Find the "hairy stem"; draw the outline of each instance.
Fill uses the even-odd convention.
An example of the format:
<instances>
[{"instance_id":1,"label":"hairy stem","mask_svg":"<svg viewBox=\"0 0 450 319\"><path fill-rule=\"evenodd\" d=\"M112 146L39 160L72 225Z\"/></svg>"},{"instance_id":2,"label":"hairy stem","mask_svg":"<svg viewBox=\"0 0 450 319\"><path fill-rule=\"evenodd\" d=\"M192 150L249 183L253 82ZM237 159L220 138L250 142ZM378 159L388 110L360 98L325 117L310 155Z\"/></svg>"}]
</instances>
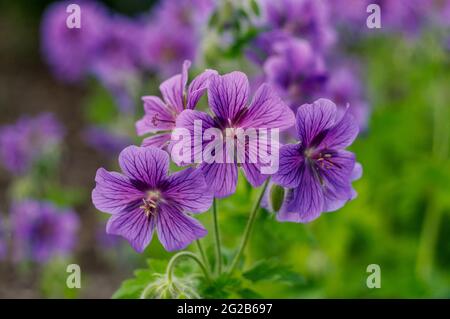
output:
<instances>
[{"instance_id":1,"label":"hairy stem","mask_svg":"<svg viewBox=\"0 0 450 319\"><path fill-rule=\"evenodd\" d=\"M201 257L204 264L208 270L209 273L211 269L209 262L207 258L204 250L200 240L198 238L196 241L197 248L199 252Z\"/></svg>"},{"instance_id":2,"label":"hairy stem","mask_svg":"<svg viewBox=\"0 0 450 319\"><path fill-rule=\"evenodd\" d=\"M174 255L170 260L168 264L166 272L168 280L170 283L172 281L173 273L176 263L182 258L187 257L192 259L199 265L203 272L207 281L210 281L211 279L210 275L205 265L199 257L195 254L191 252L186 251L182 251Z\"/></svg>"},{"instance_id":3,"label":"hairy stem","mask_svg":"<svg viewBox=\"0 0 450 319\"><path fill-rule=\"evenodd\" d=\"M260 206L261 201L269 184L270 178L268 178L265 182L261 190L257 200L254 204L245 228L243 236L239 247L235 256L229 269L229 274L233 273L237 265L246 246L253 227L256 216Z\"/></svg>"}]
</instances>

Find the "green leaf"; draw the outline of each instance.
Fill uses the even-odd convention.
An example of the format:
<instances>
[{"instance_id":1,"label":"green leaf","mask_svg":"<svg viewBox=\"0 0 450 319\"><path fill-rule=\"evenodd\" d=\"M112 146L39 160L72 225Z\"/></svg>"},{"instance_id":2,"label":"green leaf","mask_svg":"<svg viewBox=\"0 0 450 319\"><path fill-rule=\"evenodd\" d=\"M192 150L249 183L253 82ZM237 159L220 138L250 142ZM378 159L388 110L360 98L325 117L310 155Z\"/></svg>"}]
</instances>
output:
<instances>
[{"instance_id":1,"label":"green leaf","mask_svg":"<svg viewBox=\"0 0 450 319\"><path fill-rule=\"evenodd\" d=\"M212 283L208 284L205 283L202 287L202 296L209 298L224 298L237 297L238 293L242 288L242 280L234 277L231 277L227 274L223 274L215 279Z\"/></svg>"},{"instance_id":2,"label":"green leaf","mask_svg":"<svg viewBox=\"0 0 450 319\"><path fill-rule=\"evenodd\" d=\"M260 16L260 9L258 4L256 0L250 0L250 6L252 10L255 14L256 16Z\"/></svg>"},{"instance_id":3,"label":"green leaf","mask_svg":"<svg viewBox=\"0 0 450 319\"><path fill-rule=\"evenodd\" d=\"M248 270L243 273L243 277L253 282L264 281L272 281L285 282L294 285L302 285L305 281L303 277L299 274L293 271L290 267L285 265L281 265L276 261L272 259L257 262L252 268Z\"/></svg>"},{"instance_id":4,"label":"green leaf","mask_svg":"<svg viewBox=\"0 0 450 319\"><path fill-rule=\"evenodd\" d=\"M156 274L159 273L164 272L167 262L167 261L152 259L147 261L148 268L143 269L139 269L134 272L134 278L130 279L124 281L119 289L113 294L112 299L130 299L139 298L142 292L148 284L156 279Z\"/></svg>"},{"instance_id":5,"label":"green leaf","mask_svg":"<svg viewBox=\"0 0 450 319\"><path fill-rule=\"evenodd\" d=\"M114 99L109 92L103 86L96 84L98 85L92 85L94 88L85 103L85 108L86 116L89 122L97 124L107 124L112 122L117 118L118 112Z\"/></svg>"},{"instance_id":6,"label":"green leaf","mask_svg":"<svg viewBox=\"0 0 450 319\"><path fill-rule=\"evenodd\" d=\"M241 297L245 299L261 299L262 297L260 294L253 290L249 288L244 288L238 291L238 292Z\"/></svg>"}]
</instances>

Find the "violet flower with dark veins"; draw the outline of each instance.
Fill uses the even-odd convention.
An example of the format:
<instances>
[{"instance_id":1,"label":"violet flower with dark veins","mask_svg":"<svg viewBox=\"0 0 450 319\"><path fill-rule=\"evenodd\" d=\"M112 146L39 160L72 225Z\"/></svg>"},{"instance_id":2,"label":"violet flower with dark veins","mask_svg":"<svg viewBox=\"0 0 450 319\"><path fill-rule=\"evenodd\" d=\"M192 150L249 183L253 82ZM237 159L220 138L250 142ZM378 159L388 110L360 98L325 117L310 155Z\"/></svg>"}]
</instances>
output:
<instances>
[{"instance_id":1,"label":"violet flower with dark veins","mask_svg":"<svg viewBox=\"0 0 450 319\"><path fill-rule=\"evenodd\" d=\"M196 77L187 86L188 78L188 72L191 62L186 60L183 64L181 73L173 76L165 81L160 85L160 89L163 100L156 96L146 96L142 97L145 114L142 119L136 122L136 128L137 134L141 136L148 133L157 133L143 140L142 146L149 146L162 147L167 146L171 138L171 132L175 127L177 117L184 109L194 109L207 88L210 76L217 73L216 71L207 69Z\"/></svg>"},{"instance_id":2,"label":"violet flower with dark veins","mask_svg":"<svg viewBox=\"0 0 450 319\"><path fill-rule=\"evenodd\" d=\"M92 193L92 200L97 209L112 215L107 224L107 233L121 236L127 239L136 251L141 252L148 246L156 229L157 234L160 241L166 250L170 251L183 249L193 241L206 235L207 231L197 220L187 215L186 212L195 213L205 212L212 205L212 195L209 191L201 171L191 168L183 170L168 176L169 162L169 155L164 151L154 147L143 147L129 146L123 150L119 156L119 164L124 174L110 172L102 168L98 169L96 176L96 186Z\"/></svg>"},{"instance_id":3,"label":"violet flower with dark veins","mask_svg":"<svg viewBox=\"0 0 450 319\"><path fill-rule=\"evenodd\" d=\"M304 104L298 108L296 119L296 130L299 143L295 144L285 145L280 149L280 169L273 177L273 182L288 189L283 203L277 215L277 219L281 221L302 222L309 222L319 217L322 212L333 211L339 209L348 201L354 198L356 194L352 187L352 181L360 177L363 168L356 161L353 153L344 149L352 144L358 133L358 124L347 109L342 115L338 115L336 105L328 99L320 99L312 104Z\"/></svg>"}]
</instances>

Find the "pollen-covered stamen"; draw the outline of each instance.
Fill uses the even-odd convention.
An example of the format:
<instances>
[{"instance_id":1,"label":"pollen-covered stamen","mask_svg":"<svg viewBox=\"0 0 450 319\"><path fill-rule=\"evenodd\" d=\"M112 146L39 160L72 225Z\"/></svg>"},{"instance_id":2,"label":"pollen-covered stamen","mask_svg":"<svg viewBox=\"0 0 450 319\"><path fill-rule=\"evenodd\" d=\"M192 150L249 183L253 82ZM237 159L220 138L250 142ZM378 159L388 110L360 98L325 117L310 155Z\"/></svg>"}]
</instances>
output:
<instances>
[{"instance_id":1,"label":"pollen-covered stamen","mask_svg":"<svg viewBox=\"0 0 450 319\"><path fill-rule=\"evenodd\" d=\"M146 193L146 197L142 199L143 203L139 208L143 209L147 217L152 216L156 216L157 212L157 205L158 203L161 199L161 195L159 191L149 191Z\"/></svg>"},{"instance_id":2,"label":"pollen-covered stamen","mask_svg":"<svg viewBox=\"0 0 450 319\"><path fill-rule=\"evenodd\" d=\"M324 153L320 152L316 161L323 169L330 169L335 165L329 160L332 158L332 154L328 153Z\"/></svg>"},{"instance_id":3,"label":"pollen-covered stamen","mask_svg":"<svg viewBox=\"0 0 450 319\"><path fill-rule=\"evenodd\" d=\"M159 118L158 119L158 114L154 114L151 120L152 125L155 127L158 125L158 122L168 123L175 124L175 121L171 120L166 120Z\"/></svg>"}]
</instances>

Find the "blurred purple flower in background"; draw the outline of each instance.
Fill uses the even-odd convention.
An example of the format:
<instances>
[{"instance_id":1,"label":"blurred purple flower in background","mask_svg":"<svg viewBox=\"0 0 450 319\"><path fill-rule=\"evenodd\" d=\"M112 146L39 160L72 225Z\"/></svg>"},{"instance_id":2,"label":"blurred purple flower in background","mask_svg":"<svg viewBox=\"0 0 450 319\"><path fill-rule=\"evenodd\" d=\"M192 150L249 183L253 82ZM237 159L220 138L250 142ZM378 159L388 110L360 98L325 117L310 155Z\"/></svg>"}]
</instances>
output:
<instances>
[{"instance_id":1,"label":"blurred purple flower in background","mask_svg":"<svg viewBox=\"0 0 450 319\"><path fill-rule=\"evenodd\" d=\"M280 150L280 165L279 170L272 178L274 183L289 189L284 201L276 218L281 221L302 222L309 222L319 217L322 212L334 211L340 208L349 200L357 196L350 183L361 175L363 169L356 162L354 154L345 150L354 140L358 133L358 126L351 114L347 111L340 115L334 103L326 99L320 99L311 104L304 104L298 108L296 118L296 130L299 143L284 145Z\"/></svg>"},{"instance_id":2,"label":"blurred purple flower in background","mask_svg":"<svg viewBox=\"0 0 450 319\"><path fill-rule=\"evenodd\" d=\"M307 41L295 38L289 40L277 43L275 49L275 54L271 55L264 63L264 68L267 82L273 85L281 96L293 106L297 106L312 96L316 96L323 88L324 84L327 79L327 74L324 61L319 53L314 51Z\"/></svg>"},{"instance_id":3,"label":"blurred purple flower in background","mask_svg":"<svg viewBox=\"0 0 450 319\"><path fill-rule=\"evenodd\" d=\"M79 1L77 2L81 7L82 16L81 21L81 28L68 28L66 21L68 14L65 8L74 1L59 1L49 6L43 17L41 27L41 44L44 57L54 73L61 80L70 82L81 81L90 69L93 55L103 34L107 31L105 22L107 16L104 8L94 1Z\"/></svg>"},{"instance_id":4,"label":"blurred purple flower in background","mask_svg":"<svg viewBox=\"0 0 450 319\"><path fill-rule=\"evenodd\" d=\"M345 111L348 105L348 110L353 116L357 122L361 131L366 130L367 128L370 111L369 105L364 99L363 89L355 66L346 65L341 63L340 66L330 72L330 75L323 92L319 96L327 98L335 102L340 110L341 111Z\"/></svg>"},{"instance_id":5,"label":"blurred purple flower in background","mask_svg":"<svg viewBox=\"0 0 450 319\"><path fill-rule=\"evenodd\" d=\"M92 193L92 200L97 209L103 212L112 214L107 225L107 233L122 236L127 239L136 251L141 252L147 247L152 238L155 227L159 239L166 250L170 251L183 249L193 241L206 235L207 231L197 220L187 215L186 212L199 213L208 210L212 203L212 195L209 191L201 171L191 168L180 171L169 176L169 156L165 151L152 147L143 147L129 146L123 150L119 156L119 164L124 174L109 172L102 168L98 169L96 176L96 186Z\"/></svg>"},{"instance_id":6,"label":"blurred purple flower in background","mask_svg":"<svg viewBox=\"0 0 450 319\"><path fill-rule=\"evenodd\" d=\"M160 3L155 10L155 17L161 22L166 21L186 27L202 28L214 7L214 0L166 0L160 2Z\"/></svg>"},{"instance_id":7,"label":"blurred purple flower in background","mask_svg":"<svg viewBox=\"0 0 450 319\"><path fill-rule=\"evenodd\" d=\"M211 76L208 88L208 101L214 116L195 110L185 110L178 117L176 123L177 128L185 128L190 131L191 136L195 136L194 121L202 121L202 135L208 128L215 128L226 134L225 130L247 129L251 128L256 129L263 128L285 130L294 125L294 114L268 84L261 85L255 94L249 106L247 106L249 95L249 84L247 76L241 72L232 72L221 76L217 74ZM227 160L217 163L201 163L200 168L205 176L206 182L212 189L215 197L225 197L234 193L236 188L238 175L238 166L235 158L231 163ZM256 187L261 185L267 177L259 172L259 163L250 163L247 158L242 164L242 168L247 179L252 185ZM223 140L224 147L223 158L228 159L230 155ZM246 157L250 151L247 146L242 146L246 153ZM196 145L190 145L193 151L190 153L195 153Z\"/></svg>"},{"instance_id":8,"label":"blurred purple flower in background","mask_svg":"<svg viewBox=\"0 0 450 319\"><path fill-rule=\"evenodd\" d=\"M176 23L171 25L169 21L151 21L142 29L142 34L140 54L143 65L148 69L159 74L162 77L166 77L171 76L178 72L180 66L185 59L194 60L197 54L198 40L197 36L192 28L183 26ZM167 28L169 24L171 27Z\"/></svg>"},{"instance_id":9,"label":"blurred purple flower in background","mask_svg":"<svg viewBox=\"0 0 450 319\"><path fill-rule=\"evenodd\" d=\"M333 12L333 17L336 17L338 25L346 27L352 32L363 32L367 35L369 31L375 31L366 27L366 20L370 13L367 13L367 7L371 4L375 4L380 6L381 14L381 32L396 32L406 34L414 34L418 32L425 23L431 8L432 0L334 0L330 2Z\"/></svg>"},{"instance_id":10,"label":"blurred purple flower in background","mask_svg":"<svg viewBox=\"0 0 450 319\"><path fill-rule=\"evenodd\" d=\"M116 155L124 148L128 145L132 144L130 137L126 135L122 135L108 130L99 126L91 126L84 129L82 133L82 137L85 142L89 145L96 150L101 152L107 155Z\"/></svg>"},{"instance_id":11,"label":"blurred purple flower in background","mask_svg":"<svg viewBox=\"0 0 450 319\"><path fill-rule=\"evenodd\" d=\"M265 10L266 18L267 23L271 29L277 30L281 30L293 36L307 40L317 50L323 50L329 48L335 41L335 31L331 24L330 9L326 1L318 0L283 0L277 1L267 0L263 2Z\"/></svg>"},{"instance_id":12,"label":"blurred purple flower in background","mask_svg":"<svg viewBox=\"0 0 450 319\"><path fill-rule=\"evenodd\" d=\"M144 25L140 42L141 48L141 60L143 65L150 70L158 73L162 77L166 77L171 76L178 72L179 66L186 60L195 60L200 47L202 27L204 29L207 18L213 7L213 2L209 0L167 0L161 2L147 19L149 21Z\"/></svg>"},{"instance_id":13,"label":"blurred purple flower in background","mask_svg":"<svg viewBox=\"0 0 450 319\"><path fill-rule=\"evenodd\" d=\"M37 160L47 152L51 151L55 147L61 142L64 133L61 125L52 113L44 113L33 118L27 117L20 118L16 123L0 127L0 159L4 167L12 173L17 174L21 174L26 173Z\"/></svg>"},{"instance_id":14,"label":"blurred purple flower in background","mask_svg":"<svg viewBox=\"0 0 450 319\"><path fill-rule=\"evenodd\" d=\"M210 76L217 73L215 70L206 70L193 79L187 87L188 77L188 73L191 63L190 61L184 61L181 73L173 76L160 84L160 89L163 100L156 96L146 96L142 97L145 114L143 118L136 122L136 131L139 136L149 133L160 133L144 139L142 146L151 146L162 147L167 145L171 138L171 131L175 128L176 118L184 109L194 109L200 99L206 91Z\"/></svg>"},{"instance_id":15,"label":"blurred purple flower in background","mask_svg":"<svg viewBox=\"0 0 450 319\"><path fill-rule=\"evenodd\" d=\"M70 209L64 209L56 207L53 203L43 201L29 200L13 203L11 210L11 221L13 245L13 256L16 261L30 260L41 263L44 263L57 256L67 256L72 252L76 244L77 238L76 234L79 227L79 219L77 214Z\"/></svg>"}]
</instances>

